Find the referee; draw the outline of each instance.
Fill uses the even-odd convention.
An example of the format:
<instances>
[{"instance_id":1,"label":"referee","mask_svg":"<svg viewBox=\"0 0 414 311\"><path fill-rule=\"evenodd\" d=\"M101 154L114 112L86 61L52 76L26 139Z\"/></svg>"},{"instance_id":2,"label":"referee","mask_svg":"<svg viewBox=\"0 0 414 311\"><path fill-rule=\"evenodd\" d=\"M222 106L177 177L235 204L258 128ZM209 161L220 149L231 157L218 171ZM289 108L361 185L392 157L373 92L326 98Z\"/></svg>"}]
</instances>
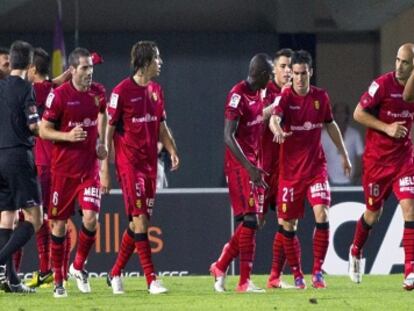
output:
<instances>
[{"instance_id":1,"label":"referee","mask_svg":"<svg viewBox=\"0 0 414 311\"><path fill-rule=\"evenodd\" d=\"M35 292L22 284L15 271L12 261L12 254L24 245L40 227L42 222L42 213L40 201L40 191L37 181L32 150L33 144L33 136L38 130L39 117L37 111L32 86L26 79L28 69L33 57L33 48L28 42L16 41L10 47L10 75L4 79L0 81L0 211L1 215L0 222L0 280L5 291L21 293ZM13 224L16 213L19 208L23 210L25 221L19 223L13 232Z\"/></svg>"}]
</instances>

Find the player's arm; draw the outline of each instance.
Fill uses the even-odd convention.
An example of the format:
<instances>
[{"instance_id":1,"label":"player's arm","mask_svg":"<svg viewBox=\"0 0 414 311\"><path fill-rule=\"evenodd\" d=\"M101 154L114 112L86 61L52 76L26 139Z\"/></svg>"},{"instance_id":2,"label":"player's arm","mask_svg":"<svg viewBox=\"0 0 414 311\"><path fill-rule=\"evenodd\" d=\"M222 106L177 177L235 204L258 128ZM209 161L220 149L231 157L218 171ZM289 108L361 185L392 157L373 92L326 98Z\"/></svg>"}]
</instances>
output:
<instances>
[{"instance_id":1,"label":"player's arm","mask_svg":"<svg viewBox=\"0 0 414 311\"><path fill-rule=\"evenodd\" d=\"M408 128L404 126L405 121L397 121L390 124L383 122L368 112L362 107L360 102L355 109L353 116L356 121L365 126L382 132L393 138L401 138L406 136L408 132Z\"/></svg>"},{"instance_id":2,"label":"player's arm","mask_svg":"<svg viewBox=\"0 0 414 311\"><path fill-rule=\"evenodd\" d=\"M270 129L274 135L273 141L279 143L279 144L283 143L288 136L292 135L292 132L284 132L280 124L281 123L281 119L280 116L276 115L273 115L270 117L269 126Z\"/></svg>"},{"instance_id":3,"label":"player's arm","mask_svg":"<svg viewBox=\"0 0 414 311\"><path fill-rule=\"evenodd\" d=\"M111 180L109 170L109 156L108 156L103 160L101 161L100 174L101 191L105 194L109 193L109 192L111 188ZM113 142L113 138L115 131L116 127L115 125L111 125L110 126L109 121L106 126L105 139L106 144L106 148L108 155L111 155L113 151L112 152Z\"/></svg>"},{"instance_id":4,"label":"player's arm","mask_svg":"<svg viewBox=\"0 0 414 311\"><path fill-rule=\"evenodd\" d=\"M180 162L178 155L177 148L175 141L171 132L165 121L164 121L160 123L159 136L159 138L160 142L164 145L165 149L169 152L172 164L171 169L173 171L178 169Z\"/></svg>"},{"instance_id":5,"label":"player's arm","mask_svg":"<svg viewBox=\"0 0 414 311\"><path fill-rule=\"evenodd\" d=\"M413 70L404 88L403 95L403 100L407 102L414 103L414 70Z\"/></svg>"},{"instance_id":6,"label":"player's arm","mask_svg":"<svg viewBox=\"0 0 414 311\"><path fill-rule=\"evenodd\" d=\"M98 117L98 122L97 126L98 132L98 137L97 146L96 150L98 159L103 160L107 157L108 154L107 149L105 142L106 130L107 118L106 111L102 111L104 112L99 112Z\"/></svg>"},{"instance_id":7,"label":"player's arm","mask_svg":"<svg viewBox=\"0 0 414 311\"><path fill-rule=\"evenodd\" d=\"M54 141L73 142L80 142L86 140L87 134L80 125L75 126L70 132L65 132L56 130L54 123L47 120L43 119L40 124L39 131L39 135L42 139Z\"/></svg>"},{"instance_id":8,"label":"player's arm","mask_svg":"<svg viewBox=\"0 0 414 311\"><path fill-rule=\"evenodd\" d=\"M239 118L232 120L225 118L224 133L224 141L226 145L237 159L249 173L251 180L255 185L267 188L268 187L264 180L262 175L267 173L262 170L251 163L247 158L243 152L240 146L235 138L235 133L236 133L239 121Z\"/></svg>"},{"instance_id":9,"label":"player's arm","mask_svg":"<svg viewBox=\"0 0 414 311\"><path fill-rule=\"evenodd\" d=\"M334 121L333 121L329 123L326 123L326 129L332 141L335 145L342 158L342 165L344 170L344 174L349 177L351 176L351 171L352 167L343 139L342 135L338 126L336 122Z\"/></svg>"},{"instance_id":10,"label":"player's arm","mask_svg":"<svg viewBox=\"0 0 414 311\"><path fill-rule=\"evenodd\" d=\"M65 82L70 80L71 78L71 74L70 69L65 70L63 73L56 77L52 79L52 82L54 86L59 86Z\"/></svg>"}]
</instances>

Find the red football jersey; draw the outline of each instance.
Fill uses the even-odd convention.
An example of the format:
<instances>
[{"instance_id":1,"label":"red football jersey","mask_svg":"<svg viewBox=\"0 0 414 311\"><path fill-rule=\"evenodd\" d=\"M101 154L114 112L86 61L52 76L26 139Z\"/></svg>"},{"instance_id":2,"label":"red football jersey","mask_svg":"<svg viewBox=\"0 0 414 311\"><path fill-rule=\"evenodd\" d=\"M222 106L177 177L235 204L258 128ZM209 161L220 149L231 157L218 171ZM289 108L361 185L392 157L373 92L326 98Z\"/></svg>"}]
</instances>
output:
<instances>
[{"instance_id":1,"label":"red football jersey","mask_svg":"<svg viewBox=\"0 0 414 311\"><path fill-rule=\"evenodd\" d=\"M324 123L329 123L333 121L330 101L327 92L311 85L310 90L306 96L298 96L291 87L286 89L282 93L276 100L280 101L275 108L273 113L279 115L282 119L282 126L286 132L292 132L292 135L286 138L285 142L281 144L280 163L280 170L281 178L288 180L298 180L327 174L326 160L321 143L321 133Z\"/></svg>"},{"instance_id":2,"label":"red football jersey","mask_svg":"<svg viewBox=\"0 0 414 311\"><path fill-rule=\"evenodd\" d=\"M225 109L225 118L229 120L235 120L239 118L238 128L235 134L236 141L237 141L246 157L253 165L260 166L262 165L260 157L261 140L263 132L263 101L260 95L261 90L252 91L249 87L246 81L241 81L232 88L227 97ZM226 145L225 150L225 170L237 168L242 166Z\"/></svg>"},{"instance_id":3,"label":"red football jersey","mask_svg":"<svg viewBox=\"0 0 414 311\"><path fill-rule=\"evenodd\" d=\"M96 152L96 146L98 137L97 120L99 112L105 112L106 106L106 98L105 91L102 85L94 83L88 91L84 92L80 92L76 90L70 80L52 91L48 96L46 103L46 109L43 115L43 119L54 123L58 131L69 132L77 125L81 125L83 130L87 131L87 137L85 141L79 142L55 142L52 152L52 173L59 175L77 178L95 176L98 164Z\"/></svg>"},{"instance_id":4,"label":"red football jersey","mask_svg":"<svg viewBox=\"0 0 414 311\"><path fill-rule=\"evenodd\" d=\"M405 121L404 125L410 134L413 121L414 105L403 101L402 96L404 87L397 82L394 72L388 72L372 82L367 92L363 94L359 102L361 106L371 112L380 120L385 123L390 124L397 121ZM390 166L399 167L404 163L412 158L412 144L410 135L398 139L390 137L384 133L367 127L366 136L366 144L363 158L366 165L374 164L384 166Z\"/></svg>"},{"instance_id":5,"label":"red football jersey","mask_svg":"<svg viewBox=\"0 0 414 311\"><path fill-rule=\"evenodd\" d=\"M51 156L53 145L51 141L46 140L36 137L35 140L34 152L35 160L35 164L39 166L51 166ZM45 105L46 99L51 90L53 86L52 82L47 80L42 81L44 82L33 83L33 87L35 92L36 103L40 117L41 117L45 109Z\"/></svg>"},{"instance_id":6,"label":"red football jersey","mask_svg":"<svg viewBox=\"0 0 414 311\"><path fill-rule=\"evenodd\" d=\"M117 127L114 136L114 140L116 163L118 167L128 168L132 168L149 176L155 178L157 173L157 144L159 137L159 133L160 123L166 119L163 90L159 84L152 81L145 87L139 85L130 77L120 82L113 90L108 107L109 124Z\"/></svg>"},{"instance_id":7,"label":"red football jersey","mask_svg":"<svg viewBox=\"0 0 414 311\"><path fill-rule=\"evenodd\" d=\"M273 142L274 135L269 128L268 123L265 123L264 127L264 131L262 141L262 149L263 165L263 169L268 173L278 170L279 158L280 144ZM266 107L274 103L276 97L281 94L281 89L274 81L269 81L269 82L266 88L266 95L264 99L264 104Z\"/></svg>"}]
</instances>

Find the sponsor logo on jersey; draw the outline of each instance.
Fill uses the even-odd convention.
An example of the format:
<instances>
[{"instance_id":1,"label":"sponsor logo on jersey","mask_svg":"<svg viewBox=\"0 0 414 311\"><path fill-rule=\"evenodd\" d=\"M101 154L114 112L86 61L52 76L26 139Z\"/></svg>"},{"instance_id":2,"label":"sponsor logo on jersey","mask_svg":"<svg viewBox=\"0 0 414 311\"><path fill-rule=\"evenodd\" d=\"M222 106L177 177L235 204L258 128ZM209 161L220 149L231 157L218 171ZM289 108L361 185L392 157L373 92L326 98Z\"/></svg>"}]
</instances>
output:
<instances>
[{"instance_id":1,"label":"sponsor logo on jersey","mask_svg":"<svg viewBox=\"0 0 414 311\"><path fill-rule=\"evenodd\" d=\"M97 125L97 120L92 120L88 118L85 118L84 120L80 122L76 121L69 121L68 126L71 127L81 126L84 127L93 127Z\"/></svg>"},{"instance_id":2,"label":"sponsor logo on jersey","mask_svg":"<svg viewBox=\"0 0 414 311\"><path fill-rule=\"evenodd\" d=\"M291 130L296 131L309 131L315 129L322 128L323 126L323 124L321 123L312 123L308 121L301 125L291 125L290 128Z\"/></svg>"},{"instance_id":3,"label":"sponsor logo on jersey","mask_svg":"<svg viewBox=\"0 0 414 311\"><path fill-rule=\"evenodd\" d=\"M137 118L138 117L133 117L132 119L132 123L145 123L157 121L157 116L153 116L149 114L147 114L143 117Z\"/></svg>"},{"instance_id":4,"label":"sponsor logo on jersey","mask_svg":"<svg viewBox=\"0 0 414 311\"><path fill-rule=\"evenodd\" d=\"M319 100L315 100L314 103L314 108L317 110L321 109L320 108L320 104Z\"/></svg>"},{"instance_id":5,"label":"sponsor logo on jersey","mask_svg":"<svg viewBox=\"0 0 414 311\"><path fill-rule=\"evenodd\" d=\"M262 115L258 115L255 120L247 122L247 125L248 127L253 126L259 124L263 122L263 117Z\"/></svg>"},{"instance_id":6,"label":"sponsor logo on jersey","mask_svg":"<svg viewBox=\"0 0 414 311\"><path fill-rule=\"evenodd\" d=\"M402 98L402 94L400 93L391 93L390 96L392 98Z\"/></svg>"},{"instance_id":7,"label":"sponsor logo on jersey","mask_svg":"<svg viewBox=\"0 0 414 311\"><path fill-rule=\"evenodd\" d=\"M409 110L405 110L399 113L391 112L392 111L387 111L387 116L389 116L395 118L407 118L411 119L413 118L413 114L408 111Z\"/></svg>"},{"instance_id":8,"label":"sponsor logo on jersey","mask_svg":"<svg viewBox=\"0 0 414 311\"><path fill-rule=\"evenodd\" d=\"M239 104L241 97L241 96L237 94L233 94L230 100L229 105L229 106L233 108L237 108Z\"/></svg>"},{"instance_id":9,"label":"sponsor logo on jersey","mask_svg":"<svg viewBox=\"0 0 414 311\"><path fill-rule=\"evenodd\" d=\"M294 110L300 110L300 106L297 106L289 105L289 109Z\"/></svg>"},{"instance_id":10,"label":"sponsor logo on jersey","mask_svg":"<svg viewBox=\"0 0 414 311\"><path fill-rule=\"evenodd\" d=\"M136 102L142 100L142 97L134 97L136 98L131 98L130 101L132 102Z\"/></svg>"},{"instance_id":11,"label":"sponsor logo on jersey","mask_svg":"<svg viewBox=\"0 0 414 311\"><path fill-rule=\"evenodd\" d=\"M68 104L66 105L71 106L80 105L80 101L70 101L66 103Z\"/></svg>"}]
</instances>

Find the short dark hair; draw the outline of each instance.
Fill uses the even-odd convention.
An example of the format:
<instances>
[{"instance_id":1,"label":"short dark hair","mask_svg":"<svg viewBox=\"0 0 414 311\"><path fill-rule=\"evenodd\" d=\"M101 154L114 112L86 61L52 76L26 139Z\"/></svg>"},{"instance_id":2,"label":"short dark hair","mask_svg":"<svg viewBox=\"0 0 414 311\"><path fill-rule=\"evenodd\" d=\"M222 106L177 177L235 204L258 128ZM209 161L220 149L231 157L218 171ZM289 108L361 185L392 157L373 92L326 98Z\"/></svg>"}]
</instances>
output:
<instances>
[{"instance_id":1,"label":"short dark hair","mask_svg":"<svg viewBox=\"0 0 414 311\"><path fill-rule=\"evenodd\" d=\"M312 58L309 52L308 52L304 50L297 50L299 51L295 51L292 55L291 62L292 67L295 64L306 64L310 67L308 68L312 68Z\"/></svg>"},{"instance_id":2,"label":"short dark hair","mask_svg":"<svg viewBox=\"0 0 414 311\"><path fill-rule=\"evenodd\" d=\"M43 49L39 47L38 47L34 49L33 64L35 66L36 70L39 74L43 76L47 76L49 74L50 58L49 54Z\"/></svg>"},{"instance_id":3,"label":"short dark hair","mask_svg":"<svg viewBox=\"0 0 414 311\"><path fill-rule=\"evenodd\" d=\"M69 66L72 66L76 68L79 65L80 61L79 62L80 57L91 57L91 54L86 48L78 47L71 52L68 58L68 62Z\"/></svg>"},{"instance_id":4,"label":"short dark hair","mask_svg":"<svg viewBox=\"0 0 414 311\"><path fill-rule=\"evenodd\" d=\"M25 69L32 63L33 57L33 47L27 42L18 40L18 41L13 42L10 48L10 52L9 56L10 60L10 68L13 69Z\"/></svg>"},{"instance_id":5,"label":"short dark hair","mask_svg":"<svg viewBox=\"0 0 414 311\"><path fill-rule=\"evenodd\" d=\"M274 58L274 60L276 60L280 57L282 56L286 57L291 58L293 53L293 50L289 48L284 48L279 50L275 53Z\"/></svg>"},{"instance_id":6,"label":"short dark hair","mask_svg":"<svg viewBox=\"0 0 414 311\"><path fill-rule=\"evenodd\" d=\"M9 49L5 47L0 47L0 55L4 55L5 54L9 55Z\"/></svg>"},{"instance_id":7,"label":"short dark hair","mask_svg":"<svg viewBox=\"0 0 414 311\"><path fill-rule=\"evenodd\" d=\"M131 68L134 73L140 69L150 64L152 60L156 57L158 47L156 43L152 41L139 41L132 46L131 53Z\"/></svg>"}]
</instances>

